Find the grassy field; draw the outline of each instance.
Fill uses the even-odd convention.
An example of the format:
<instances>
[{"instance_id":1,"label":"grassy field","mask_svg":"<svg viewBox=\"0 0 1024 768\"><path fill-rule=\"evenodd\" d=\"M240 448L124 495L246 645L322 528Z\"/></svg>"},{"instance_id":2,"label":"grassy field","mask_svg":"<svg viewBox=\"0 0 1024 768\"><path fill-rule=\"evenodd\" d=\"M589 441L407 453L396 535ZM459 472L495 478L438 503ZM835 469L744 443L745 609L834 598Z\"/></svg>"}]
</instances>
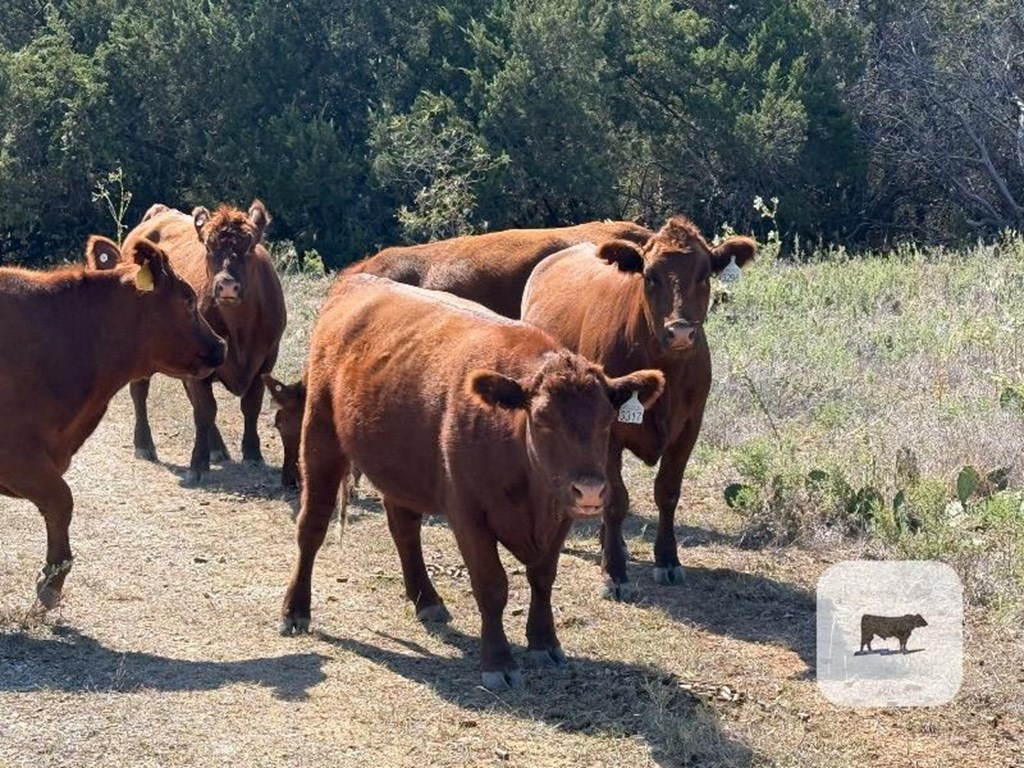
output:
<instances>
[{"instance_id":1,"label":"grassy field","mask_svg":"<svg viewBox=\"0 0 1024 768\"><path fill-rule=\"evenodd\" d=\"M33 583L45 549L43 524L30 504L0 499L0 766L342 765L641 766L1024 766L1024 653L1020 624L1024 565L1020 453L1024 446L1023 245L1016 241L963 253L898 252L886 258L822 261L792 267L763 257L708 322L717 379L678 515L686 584L661 588L650 577L654 531L653 470L632 460L626 467L634 505L626 536L643 598L634 605L603 601L594 527L574 530L561 562L554 601L560 637L573 662L565 672L528 669L525 691L496 695L478 688L478 617L465 570L443 521L424 529L427 564L455 619L448 628L428 629L417 622L403 595L399 566L373 489L362 488L341 550L332 532L314 572L314 635L284 639L276 634L278 608L293 561L296 496L278 489L279 448L268 405L261 423L266 469L225 463L201 490L180 487L191 445L191 418L179 383L155 379L150 411L161 465L132 459L130 399L122 392L67 474L77 502L72 542L77 556L62 609L42 617L31 614ZM836 561L862 557L938 557L954 565L966 584L964 685L953 703L927 710L841 710L823 699L814 682L814 590L819 575ZM291 320L277 373L285 379L299 374L309 328L328 281L295 275L286 278ZM524 571L506 557L512 588L506 627L521 651L529 593ZM220 393L219 423L237 455L241 423L236 402Z\"/></svg>"}]
</instances>

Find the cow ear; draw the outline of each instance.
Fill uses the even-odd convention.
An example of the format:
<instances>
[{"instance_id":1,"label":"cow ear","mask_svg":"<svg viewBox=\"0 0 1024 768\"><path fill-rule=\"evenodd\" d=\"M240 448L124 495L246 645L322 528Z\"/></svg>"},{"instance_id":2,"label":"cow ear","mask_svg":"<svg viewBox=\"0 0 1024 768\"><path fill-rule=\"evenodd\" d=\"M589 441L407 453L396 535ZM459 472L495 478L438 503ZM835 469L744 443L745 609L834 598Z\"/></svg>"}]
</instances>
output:
<instances>
[{"instance_id":1,"label":"cow ear","mask_svg":"<svg viewBox=\"0 0 1024 768\"><path fill-rule=\"evenodd\" d=\"M302 381L289 385L278 380L269 374L262 374L261 377L268 390L273 401L281 408L299 407L305 402L305 387Z\"/></svg>"},{"instance_id":2,"label":"cow ear","mask_svg":"<svg viewBox=\"0 0 1024 768\"><path fill-rule=\"evenodd\" d=\"M160 286L166 279L169 273L169 267L166 256L160 248L146 239L139 239L134 243L130 253L125 258L130 260L138 266L138 270L126 277L126 281L132 281L139 292L149 292Z\"/></svg>"},{"instance_id":3,"label":"cow ear","mask_svg":"<svg viewBox=\"0 0 1024 768\"><path fill-rule=\"evenodd\" d=\"M529 402L529 396L520 383L497 372L484 370L475 370L468 375L466 386L468 393L482 403L491 407L500 407L511 410L528 408Z\"/></svg>"},{"instance_id":4,"label":"cow ear","mask_svg":"<svg viewBox=\"0 0 1024 768\"><path fill-rule=\"evenodd\" d=\"M203 229L210 219L211 215L208 209L202 206L198 206L192 210L192 216L199 239L205 243L205 239L203 235Z\"/></svg>"},{"instance_id":5,"label":"cow ear","mask_svg":"<svg viewBox=\"0 0 1024 768\"><path fill-rule=\"evenodd\" d=\"M733 236L726 239L720 244L712 249L711 260L712 271L717 274L721 272L734 259L737 266L743 267L755 258L756 252L756 242L749 237Z\"/></svg>"},{"instance_id":6,"label":"cow ear","mask_svg":"<svg viewBox=\"0 0 1024 768\"><path fill-rule=\"evenodd\" d=\"M609 264L617 266L620 271L634 273L642 273L644 266L642 251L636 244L622 240L611 240L603 243L599 246L596 253L597 257Z\"/></svg>"},{"instance_id":7,"label":"cow ear","mask_svg":"<svg viewBox=\"0 0 1024 768\"><path fill-rule=\"evenodd\" d=\"M118 266L121 260L121 254L119 246L111 240L105 237L94 235L88 239L86 247L86 262L89 269L100 271L106 271Z\"/></svg>"},{"instance_id":8,"label":"cow ear","mask_svg":"<svg viewBox=\"0 0 1024 768\"><path fill-rule=\"evenodd\" d=\"M271 220L268 210L262 201L258 199L254 199L250 206L248 213L249 219L257 230L256 243L262 242L264 232Z\"/></svg>"},{"instance_id":9,"label":"cow ear","mask_svg":"<svg viewBox=\"0 0 1024 768\"><path fill-rule=\"evenodd\" d=\"M658 369L644 369L622 377L608 379L607 383L609 398L615 408L619 408L636 392L639 400L645 409L653 405L663 392L665 381L664 374Z\"/></svg>"},{"instance_id":10,"label":"cow ear","mask_svg":"<svg viewBox=\"0 0 1024 768\"><path fill-rule=\"evenodd\" d=\"M170 209L167 205L160 203L156 203L149 208L144 215L141 221L144 222L149 220L161 214L170 210Z\"/></svg>"}]
</instances>

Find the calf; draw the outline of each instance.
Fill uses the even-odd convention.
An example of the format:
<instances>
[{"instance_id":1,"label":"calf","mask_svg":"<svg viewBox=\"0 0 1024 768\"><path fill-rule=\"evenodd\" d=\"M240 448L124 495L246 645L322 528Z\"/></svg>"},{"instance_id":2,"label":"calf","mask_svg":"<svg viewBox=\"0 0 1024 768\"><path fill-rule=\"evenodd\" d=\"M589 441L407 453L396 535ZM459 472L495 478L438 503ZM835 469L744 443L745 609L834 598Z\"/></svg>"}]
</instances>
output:
<instances>
[{"instance_id":1,"label":"calf","mask_svg":"<svg viewBox=\"0 0 1024 768\"><path fill-rule=\"evenodd\" d=\"M390 247L346 269L346 274L367 273L389 278L398 282L446 292L477 302L506 317L518 318L523 290L533 268L547 256L575 244L586 242L600 242L616 238L644 244L654 233L639 225L625 221L595 221L568 227L541 229L515 229L409 246Z\"/></svg>"},{"instance_id":2,"label":"calf","mask_svg":"<svg viewBox=\"0 0 1024 768\"><path fill-rule=\"evenodd\" d=\"M144 240L125 247L123 257L116 244L103 237L91 237L86 248L87 266L40 272L0 267L0 418L5 436L0 445L0 493L33 502L44 517L47 530L47 559L36 586L39 600L47 609L57 604L72 561L69 534L73 505L72 493L62 477L72 458L102 418L113 395L131 380L158 372L176 376L206 376L224 361L225 345L199 313L194 289L176 275L161 247Z\"/></svg>"},{"instance_id":3,"label":"calf","mask_svg":"<svg viewBox=\"0 0 1024 768\"><path fill-rule=\"evenodd\" d=\"M256 427L265 389L261 375L272 371L287 318L281 285L261 238L271 218L262 202L255 200L246 213L225 205L212 214L204 207L195 208L191 216L158 203L150 208L142 222L125 238L128 245L145 239L162 244L176 270L192 285L200 299L200 311L213 329L227 340L228 350L224 363L208 378L185 378L184 385L192 406L196 433L186 484L198 483L212 461L228 461L229 454L215 422L217 406L212 387L216 380L241 399L244 427L242 446L243 459L254 464L263 461ZM148 418L147 405L149 378L131 382L131 392L136 416L134 440L136 457L153 461L157 458Z\"/></svg>"},{"instance_id":4,"label":"calf","mask_svg":"<svg viewBox=\"0 0 1024 768\"><path fill-rule=\"evenodd\" d=\"M885 639L894 637L898 639L901 652L906 652L908 640L914 628L929 626L920 614L913 615L907 614L900 617L887 617L864 614L861 619L861 641L860 652L864 652L865 645L870 653L871 649L871 642L875 636Z\"/></svg>"},{"instance_id":5,"label":"calf","mask_svg":"<svg viewBox=\"0 0 1024 768\"><path fill-rule=\"evenodd\" d=\"M684 471L699 432L711 381L711 359L703 327L711 292L710 278L733 262L742 267L755 256L755 242L747 237L730 237L714 248L708 245L695 225L683 216L673 217L643 246L623 241L579 245L550 256L535 269L524 291L522 319L547 330L569 348L600 364L612 376L640 368L657 368L665 374L666 390L653 409L643 411L640 423L615 422L608 452L607 476L610 485L601 532L604 569L608 577L607 595L619 600L635 598L635 587L628 581L622 524L630 502L621 474L622 452L627 448L647 464L660 463L653 490L660 517L655 544L655 580L662 584L680 583L682 576L673 523Z\"/></svg>"},{"instance_id":6,"label":"calf","mask_svg":"<svg viewBox=\"0 0 1024 768\"><path fill-rule=\"evenodd\" d=\"M275 426L280 436L284 449L281 477L281 484L285 487L297 487L299 479L298 456L302 422L306 396L306 385L305 378L290 384L279 381L269 374L263 374L263 380L277 409L275 413ZM350 494L358 487L362 473L353 465Z\"/></svg>"},{"instance_id":7,"label":"calf","mask_svg":"<svg viewBox=\"0 0 1024 768\"><path fill-rule=\"evenodd\" d=\"M508 597L508 580L498 556L498 542L525 564L532 597L526 630L531 657L559 665L565 658L555 633L550 600L560 549L573 519L599 514L605 487L604 467L614 410L635 393L649 406L659 396L664 380L659 371L641 371L610 379L599 367L563 349L550 335L524 323L507 320L472 302L366 275L343 276L320 313L311 341L301 445L303 484L298 530L299 559L282 605L282 633L309 629L313 560L323 541L345 472L355 461L382 495L390 530L399 552L407 596L422 621L446 621L450 618L427 573L421 549L420 528L423 514L445 513L467 567L482 620L481 645L484 686L498 689L522 683L503 628L502 616Z\"/></svg>"}]
</instances>

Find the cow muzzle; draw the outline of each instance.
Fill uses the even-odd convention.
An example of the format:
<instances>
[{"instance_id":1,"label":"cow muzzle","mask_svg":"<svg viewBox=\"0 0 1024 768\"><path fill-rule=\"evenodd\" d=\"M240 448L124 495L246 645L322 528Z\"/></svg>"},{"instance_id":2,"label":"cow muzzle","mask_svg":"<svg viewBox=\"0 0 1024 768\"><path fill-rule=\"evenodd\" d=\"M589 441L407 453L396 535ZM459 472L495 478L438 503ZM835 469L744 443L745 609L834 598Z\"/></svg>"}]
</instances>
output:
<instances>
[{"instance_id":1,"label":"cow muzzle","mask_svg":"<svg viewBox=\"0 0 1024 768\"><path fill-rule=\"evenodd\" d=\"M226 357L226 342L218 337L215 343L207 347L206 351L198 356L197 361L197 370L196 375L201 378L210 374L213 370L222 365Z\"/></svg>"},{"instance_id":2,"label":"cow muzzle","mask_svg":"<svg viewBox=\"0 0 1024 768\"><path fill-rule=\"evenodd\" d=\"M665 346L672 351L679 352L690 350L695 346L702 331L701 323L684 319L676 319L665 322L664 331Z\"/></svg>"},{"instance_id":3,"label":"cow muzzle","mask_svg":"<svg viewBox=\"0 0 1024 768\"><path fill-rule=\"evenodd\" d=\"M592 518L601 514L603 509L606 493L606 484L603 478L589 477L582 477L573 482L571 487L573 502L572 516L578 519Z\"/></svg>"},{"instance_id":4,"label":"cow muzzle","mask_svg":"<svg viewBox=\"0 0 1024 768\"><path fill-rule=\"evenodd\" d=\"M228 274L223 273L215 278L213 288L213 298L218 305L227 306L236 305L240 303L242 299L242 286L240 282Z\"/></svg>"}]
</instances>

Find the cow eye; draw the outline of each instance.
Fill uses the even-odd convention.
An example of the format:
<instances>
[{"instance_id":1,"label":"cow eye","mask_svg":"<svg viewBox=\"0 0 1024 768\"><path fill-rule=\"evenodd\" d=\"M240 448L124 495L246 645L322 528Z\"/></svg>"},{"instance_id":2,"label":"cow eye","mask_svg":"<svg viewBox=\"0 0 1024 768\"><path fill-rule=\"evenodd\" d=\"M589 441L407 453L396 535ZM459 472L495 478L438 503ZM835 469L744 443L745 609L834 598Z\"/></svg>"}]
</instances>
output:
<instances>
[{"instance_id":1,"label":"cow eye","mask_svg":"<svg viewBox=\"0 0 1024 768\"><path fill-rule=\"evenodd\" d=\"M660 281L656 273L646 273L644 276L645 283L650 286L657 286Z\"/></svg>"}]
</instances>

